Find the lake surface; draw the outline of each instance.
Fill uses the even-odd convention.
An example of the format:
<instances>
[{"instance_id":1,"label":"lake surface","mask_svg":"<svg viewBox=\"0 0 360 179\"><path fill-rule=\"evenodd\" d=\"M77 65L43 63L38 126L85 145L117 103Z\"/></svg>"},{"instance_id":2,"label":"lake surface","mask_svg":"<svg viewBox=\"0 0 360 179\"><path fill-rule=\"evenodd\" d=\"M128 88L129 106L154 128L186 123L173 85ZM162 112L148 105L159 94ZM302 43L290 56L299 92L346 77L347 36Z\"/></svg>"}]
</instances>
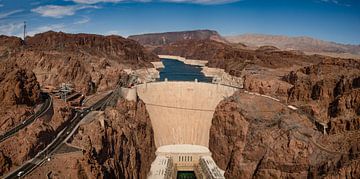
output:
<instances>
[{"instance_id":1,"label":"lake surface","mask_svg":"<svg viewBox=\"0 0 360 179\"><path fill-rule=\"evenodd\" d=\"M156 80L160 81L164 81L166 77L169 81L193 81L196 79L200 82L212 82L212 77L206 77L201 71L201 67L199 66L192 65L188 65L182 62L177 60L167 59L161 59L162 63L164 64L164 68L159 69L160 73L160 78Z\"/></svg>"}]
</instances>

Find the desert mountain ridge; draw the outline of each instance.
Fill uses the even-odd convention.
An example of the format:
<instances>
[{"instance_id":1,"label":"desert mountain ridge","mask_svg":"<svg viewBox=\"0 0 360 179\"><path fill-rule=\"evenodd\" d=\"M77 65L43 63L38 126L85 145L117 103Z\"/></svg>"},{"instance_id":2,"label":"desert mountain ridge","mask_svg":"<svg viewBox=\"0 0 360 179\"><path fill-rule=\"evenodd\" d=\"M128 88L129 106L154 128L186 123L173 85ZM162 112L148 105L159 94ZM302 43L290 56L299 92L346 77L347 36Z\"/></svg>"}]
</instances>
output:
<instances>
[{"instance_id":1,"label":"desert mountain ridge","mask_svg":"<svg viewBox=\"0 0 360 179\"><path fill-rule=\"evenodd\" d=\"M360 55L360 45L356 45L344 44L333 42L327 41L305 36L292 37L281 35L274 35L256 34L252 34L248 33L250 34L246 34L230 36L223 37L232 43L242 43L248 46L263 46L268 45L275 46L283 50L297 50L305 52L322 53L328 53L349 54Z\"/></svg>"},{"instance_id":2,"label":"desert mountain ridge","mask_svg":"<svg viewBox=\"0 0 360 179\"><path fill-rule=\"evenodd\" d=\"M188 40L207 40L207 39L225 43L229 43L216 31L212 30L194 30L190 31L182 31L172 32L156 33L152 33L136 35L132 35L127 38L137 41L141 44L147 46L158 46L170 44L177 41Z\"/></svg>"},{"instance_id":3,"label":"desert mountain ridge","mask_svg":"<svg viewBox=\"0 0 360 179\"><path fill-rule=\"evenodd\" d=\"M310 54L316 54L346 58L360 58L360 45L342 44L340 43L327 41L305 36L293 37L282 35L277 35L255 34L250 33L232 36L224 36L214 30L193 30L191 31L179 31L173 32L153 33L134 35L129 36L128 38L134 40L147 47L155 47L162 46L185 40L212 40L227 44L232 44L237 47L255 49L262 46L273 46L279 48L280 50L293 51L301 51Z\"/></svg>"}]
</instances>

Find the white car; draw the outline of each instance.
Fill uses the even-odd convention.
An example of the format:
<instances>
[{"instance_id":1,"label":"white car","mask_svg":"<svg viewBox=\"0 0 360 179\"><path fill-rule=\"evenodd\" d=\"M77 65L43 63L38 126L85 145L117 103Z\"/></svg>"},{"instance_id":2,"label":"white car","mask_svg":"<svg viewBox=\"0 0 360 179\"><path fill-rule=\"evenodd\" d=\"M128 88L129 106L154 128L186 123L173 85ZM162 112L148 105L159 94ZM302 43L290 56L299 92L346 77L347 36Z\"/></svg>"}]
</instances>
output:
<instances>
[{"instance_id":1,"label":"white car","mask_svg":"<svg viewBox=\"0 0 360 179\"><path fill-rule=\"evenodd\" d=\"M24 172L25 171L22 171L18 172L17 176L20 177Z\"/></svg>"}]
</instances>

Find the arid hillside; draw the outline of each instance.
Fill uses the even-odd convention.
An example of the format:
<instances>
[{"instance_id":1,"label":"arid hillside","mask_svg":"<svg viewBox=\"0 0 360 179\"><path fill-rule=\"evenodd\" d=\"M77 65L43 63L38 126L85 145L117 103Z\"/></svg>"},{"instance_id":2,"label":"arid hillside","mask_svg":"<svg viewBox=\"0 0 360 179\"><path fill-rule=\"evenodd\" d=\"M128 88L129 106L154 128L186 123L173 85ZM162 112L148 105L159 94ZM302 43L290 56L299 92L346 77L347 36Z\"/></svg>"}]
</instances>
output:
<instances>
[{"instance_id":1,"label":"arid hillside","mask_svg":"<svg viewBox=\"0 0 360 179\"><path fill-rule=\"evenodd\" d=\"M149 53L137 42L117 36L106 36L86 34L69 34L58 32L47 32L31 37L27 37L25 41L15 37L0 36L0 54L0 99L1 103L0 114L0 126L1 134L20 124L34 114L43 104L40 91L42 86L58 86L62 83L70 83L74 85L75 90L87 95L93 94L98 95L107 90L113 90L121 78L125 76L124 69L135 69L153 67L150 62L159 60L156 55ZM65 145L65 154L61 146L55 157L61 156L74 165L75 170L68 169L71 165L64 165L63 161L52 160L54 163L44 164L44 168L39 168L27 177L32 178L44 178L51 172L51 178L64 175L63 179L71 176L77 178L145 178L155 155L155 150L152 127L144 104L140 101L136 102L128 102L121 98L115 98L112 107L107 107L98 120L88 124L82 125L69 145L76 145L84 150L77 150L78 158L72 156L72 150L68 151L69 146ZM73 122L76 110L64 101L52 95L52 103L44 114L11 136L0 143L0 177L22 165L26 161L32 158L50 144L66 126ZM58 167L49 169L53 165Z\"/></svg>"},{"instance_id":2,"label":"arid hillside","mask_svg":"<svg viewBox=\"0 0 360 179\"><path fill-rule=\"evenodd\" d=\"M319 53L338 54L346 55L347 54L360 55L360 45L349 45L332 42L325 41L316 39L309 37L292 37L276 35L251 34L250 34L243 34L245 35L231 36L225 37L229 42L236 43L243 43L249 46L258 46L256 47L268 45L275 46L283 50L297 50L305 52Z\"/></svg>"},{"instance_id":3,"label":"arid hillside","mask_svg":"<svg viewBox=\"0 0 360 179\"><path fill-rule=\"evenodd\" d=\"M116 81L119 77L120 72L124 69L135 69L148 67L152 67L150 61L158 61L158 58L154 55L145 51L143 47L135 41L123 38L119 36L106 36L87 34L68 34L60 32L52 32L50 31L26 38L25 42L17 43L20 39L6 37L2 35L1 39L9 41L12 40L10 44L16 44L11 47L12 51L4 50L0 55L2 65L16 64L33 71L41 85L46 85L57 86L61 83L70 83L75 84L75 88L85 94L90 94L100 90L104 90L114 86ZM7 49L8 43L0 45L0 49Z\"/></svg>"},{"instance_id":4,"label":"arid hillside","mask_svg":"<svg viewBox=\"0 0 360 179\"><path fill-rule=\"evenodd\" d=\"M128 38L131 39L138 41L141 44L147 46L160 46L170 44L174 42L185 40L212 40L220 42L227 42L224 38L220 36L218 32L210 30L196 30L194 31L189 31L171 32L159 33L155 33L136 35L129 36Z\"/></svg>"},{"instance_id":5,"label":"arid hillside","mask_svg":"<svg viewBox=\"0 0 360 179\"><path fill-rule=\"evenodd\" d=\"M182 56L190 59L207 60L209 61L208 66L221 68L233 75L240 76L241 72L245 66L251 64L266 67L274 68L289 67L293 65L302 65L320 61L325 57L315 56L306 56L295 52L281 51L273 47L266 46L258 48L257 50L242 49L236 48L230 45L210 40L183 40L185 41L180 41L154 49L153 52L157 54L174 55Z\"/></svg>"}]
</instances>

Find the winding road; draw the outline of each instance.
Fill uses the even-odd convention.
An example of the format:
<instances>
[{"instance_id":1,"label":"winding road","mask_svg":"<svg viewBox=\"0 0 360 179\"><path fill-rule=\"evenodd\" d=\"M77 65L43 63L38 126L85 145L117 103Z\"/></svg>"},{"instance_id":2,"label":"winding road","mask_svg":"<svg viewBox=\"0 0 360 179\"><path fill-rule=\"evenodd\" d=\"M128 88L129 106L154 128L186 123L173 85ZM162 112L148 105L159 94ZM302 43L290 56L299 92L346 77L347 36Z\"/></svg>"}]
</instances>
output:
<instances>
[{"instance_id":1,"label":"winding road","mask_svg":"<svg viewBox=\"0 0 360 179\"><path fill-rule=\"evenodd\" d=\"M64 143L70 138L77 129L79 126L80 121L88 114L92 111L100 109L105 105L106 105L111 98L113 93L111 93L106 96L91 106L87 108L80 112L77 112L73 118L71 119L70 124L66 126L63 130L59 132L57 136L45 149L38 153L35 157L30 160L26 162L15 170L3 177L3 178L7 178L9 179L22 177L28 174L43 163Z\"/></svg>"},{"instance_id":2,"label":"winding road","mask_svg":"<svg viewBox=\"0 0 360 179\"><path fill-rule=\"evenodd\" d=\"M4 141L14 135L19 131L35 121L35 119L39 118L49 110L52 104L52 97L46 93L43 93L44 97L45 97L45 101L44 103L38 111L30 117L24 121L20 124L13 128L5 132L4 134L0 135L0 143Z\"/></svg>"}]
</instances>

